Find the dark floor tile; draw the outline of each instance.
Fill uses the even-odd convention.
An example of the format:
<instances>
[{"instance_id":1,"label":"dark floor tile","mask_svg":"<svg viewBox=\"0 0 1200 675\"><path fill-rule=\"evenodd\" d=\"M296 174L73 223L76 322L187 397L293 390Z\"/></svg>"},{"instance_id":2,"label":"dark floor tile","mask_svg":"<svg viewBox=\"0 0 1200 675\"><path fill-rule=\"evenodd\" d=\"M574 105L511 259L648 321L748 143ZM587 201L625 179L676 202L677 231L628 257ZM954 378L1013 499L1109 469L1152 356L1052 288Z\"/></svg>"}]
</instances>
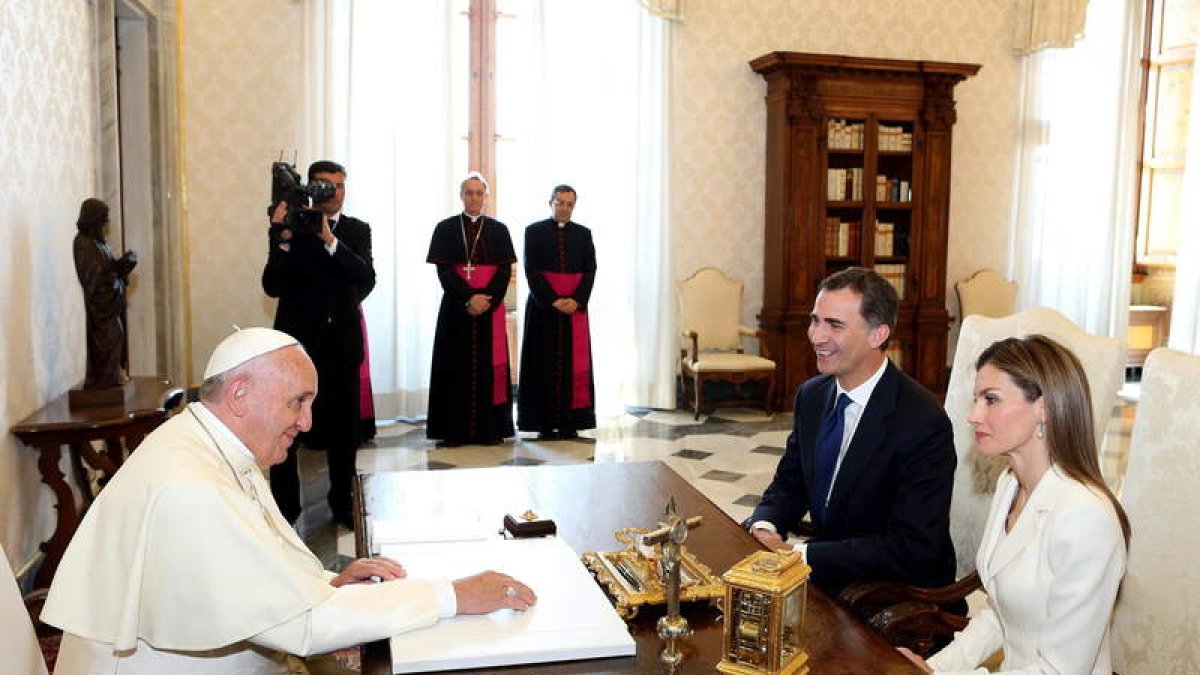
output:
<instances>
[{"instance_id":1,"label":"dark floor tile","mask_svg":"<svg viewBox=\"0 0 1200 675\"><path fill-rule=\"evenodd\" d=\"M714 453L690 449L682 449L672 454L675 456L687 459L698 460L703 460L711 456Z\"/></svg>"},{"instance_id":2,"label":"dark floor tile","mask_svg":"<svg viewBox=\"0 0 1200 675\"><path fill-rule=\"evenodd\" d=\"M740 506L751 507L756 507L761 501L761 496L753 494L746 494L734 501L733 503Z\"/></svg>"},{"instance_id":3,"label":"dark floor tile","mask_svg":"<svg viewBox=\"0 0 1200 675\"><path fill-rule=\"evenodd\" d=\"M444 470L457 468L457 465L445 462L431 460L426 463L426 469L431 470Z\"/></svg>"},{"instance_id":4,"label":"dark floor tile","mask_svg":"<svg viewBox=\"0 0 1200 675\"><path fill-rule=\"evenodd\" d=\"M765 454L777 456L782 456L785 452L785 448L774 446L767 446L758 446L750 450L751 453Z\"/></svg>"},{"instance_id":5,"label":"dark floor tile","mask_svg":"<svg viewBox=\"0 0 1200 675\"><path fill-rule=\"evenodd\" d=\"M746 474L721 470L712 470L700 476L701 478L711 480L732 483L744 478Z\"/></svg>"}]
</instances>

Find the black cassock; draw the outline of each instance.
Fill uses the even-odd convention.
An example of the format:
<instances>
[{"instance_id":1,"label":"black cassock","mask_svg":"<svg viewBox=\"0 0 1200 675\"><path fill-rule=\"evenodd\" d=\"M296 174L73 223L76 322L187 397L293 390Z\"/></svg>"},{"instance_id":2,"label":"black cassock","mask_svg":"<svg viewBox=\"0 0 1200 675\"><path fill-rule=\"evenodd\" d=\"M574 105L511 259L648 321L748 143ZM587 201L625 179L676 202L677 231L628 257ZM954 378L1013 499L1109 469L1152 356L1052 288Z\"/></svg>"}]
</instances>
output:
<instances>
[{"instance_id":1,"label":"black cassock","mask_svg":"<svg viewBox=\"0 0 1200 675\"><path fill-rule=\"evenodd\" d=\"M431 242L427 262L435 264L443 290L434 343L427 423L427 438L456 442L492 443L514 435L512 419L511 376L509 369L503 300L511 277L511 266L516 260L509 232L503 223L486 216L475 222L460 214L437 223ZM480 293L491 296L491 308L481 316L471 316L465 307L471 296Z\"/></svg>"},{"instance_id":2,"label":"black cassock","mask_svg":"<svg viewBox=\"0 0 1200 675\"><path fill-rule=\"evenodd\" d=\"M595 428L594 383L588 326L587 308L594 281L596 264L594 247L590 230L571 221L560 228L556 222L548 219L531 225L526 229L524 265L530 292L526 307L519 385L518 429L546 433ZM560 298L572 298L578 303L578 310L570 316L559 311L552 304Z\"/></svg>"}]
</instances>

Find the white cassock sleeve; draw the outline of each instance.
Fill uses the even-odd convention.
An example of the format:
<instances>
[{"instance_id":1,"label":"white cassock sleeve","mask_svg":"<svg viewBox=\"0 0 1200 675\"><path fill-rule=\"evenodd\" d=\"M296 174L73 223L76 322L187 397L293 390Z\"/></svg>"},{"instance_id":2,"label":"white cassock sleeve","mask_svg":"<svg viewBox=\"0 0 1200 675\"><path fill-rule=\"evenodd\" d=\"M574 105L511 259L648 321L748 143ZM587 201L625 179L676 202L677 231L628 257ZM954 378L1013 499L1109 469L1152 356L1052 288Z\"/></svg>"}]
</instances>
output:
<instances>
[{"instance_id":1,"label":"white cassock sleeve","mask_svg":"<svg viewBox=\"0 0 1200 675\"><path fill-rule=\"evenodd\" d=\"M378 584L349 584L336 589L328 599L293 619L266 630L251 638L253 643L301 656L323 653L354 645L388 638L401 633L434 624L437 619L454 615L454 593L449 581L401 579ZM449 598L449 610L447 610L447 593Z\"/></svg>"}]
</instances>

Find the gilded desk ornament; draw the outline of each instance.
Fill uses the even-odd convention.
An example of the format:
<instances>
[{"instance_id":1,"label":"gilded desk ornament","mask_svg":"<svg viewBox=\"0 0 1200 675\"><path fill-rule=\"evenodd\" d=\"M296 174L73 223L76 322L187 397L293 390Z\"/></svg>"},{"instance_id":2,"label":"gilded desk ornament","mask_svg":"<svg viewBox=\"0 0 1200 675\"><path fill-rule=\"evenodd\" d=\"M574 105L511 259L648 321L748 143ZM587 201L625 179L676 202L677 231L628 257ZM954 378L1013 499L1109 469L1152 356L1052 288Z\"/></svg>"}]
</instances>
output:
<instances>
[{"instance_id":1,"label":"gilded desk ornament","mask_svg":"<svg viewBox=\"0 0 1200 675\"><path fill-rule=\"evenodd\" d=\"M668 585L660 549L653 548L669 540L670 526L653 529L631 527L618 530L614 533L615 540L625 545L623 549L613 552L586 552L580 558L609 595L619 616L627 620L634 619L643 605L662 605L668 602ZM681 544L678 547L679 593L678 597L681 602L707 601L720 608L725 594L723 581ZM697 516L680 521L689 529L694 529L703 521Z\"/></svg>"}]
</instances>

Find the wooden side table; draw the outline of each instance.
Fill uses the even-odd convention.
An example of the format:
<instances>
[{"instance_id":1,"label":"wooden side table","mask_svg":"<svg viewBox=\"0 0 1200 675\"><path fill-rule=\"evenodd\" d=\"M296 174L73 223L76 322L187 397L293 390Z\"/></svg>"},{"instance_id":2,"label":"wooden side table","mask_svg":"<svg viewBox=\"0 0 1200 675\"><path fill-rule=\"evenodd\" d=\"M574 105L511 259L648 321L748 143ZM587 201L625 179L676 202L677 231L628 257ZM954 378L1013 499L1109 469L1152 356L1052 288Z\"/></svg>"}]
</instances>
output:
<instances>
[{"instance_id":1,"label":"wooden side table","mask_svg":"<svg viewBox=\"0 0 1200 675\"><path fill-rule=\"evenodd\" d=\"M101 488L120 467L126 457L141 441L143 437L166 419L170 411L182 401L184 390L163 379L151 377L134 377L129 384L133 390L126 404L72 409L65 393L12 427L11 432L27 445L39 451L38 467L43 481L55 494L56 526L51 538L39 545L46 557L35 578L35 587L48 587L69 541L99 488L93 489L87 468L100 472L98 484ZM83 501L82 509L77 508L75 498L59 466L64 444L70 453L73 477ZM96 448L95 441L102 441L103 448Z\"/></svg>"}]
</instances>

